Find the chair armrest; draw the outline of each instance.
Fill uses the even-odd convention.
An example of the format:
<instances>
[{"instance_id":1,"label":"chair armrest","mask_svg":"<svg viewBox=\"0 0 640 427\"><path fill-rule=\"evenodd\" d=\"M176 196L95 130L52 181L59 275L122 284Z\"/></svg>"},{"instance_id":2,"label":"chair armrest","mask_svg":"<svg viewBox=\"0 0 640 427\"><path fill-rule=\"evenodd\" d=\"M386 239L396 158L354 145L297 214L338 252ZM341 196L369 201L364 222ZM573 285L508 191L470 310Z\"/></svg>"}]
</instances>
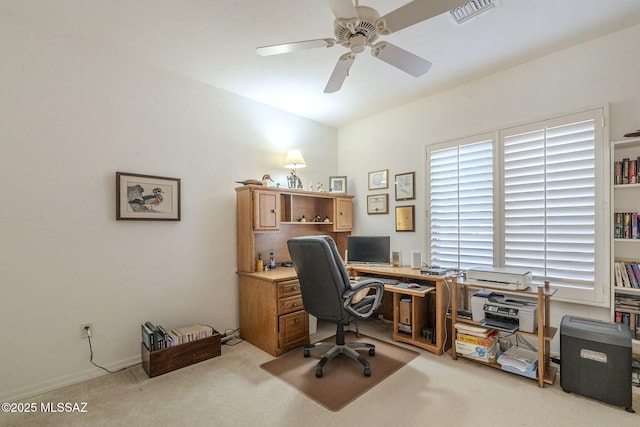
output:
<instances>
[{"instance_id":1,"label":"chair armrest","mask_svg":"<svg viewBox=\"0 0 640 427\"><path fill-rule=\"evenodd\" d=\"M360 318L368 318L380 305L384 290L384 283L377 279L369 279L351 284L347 290L343 293L344 303L345 310L355 317ZM368 293L371 289L375 289L375 294L370 296L368 295L361 297L364 292ZM366 308L366 311L357 311Z\"/></svg>"}]
</instances>

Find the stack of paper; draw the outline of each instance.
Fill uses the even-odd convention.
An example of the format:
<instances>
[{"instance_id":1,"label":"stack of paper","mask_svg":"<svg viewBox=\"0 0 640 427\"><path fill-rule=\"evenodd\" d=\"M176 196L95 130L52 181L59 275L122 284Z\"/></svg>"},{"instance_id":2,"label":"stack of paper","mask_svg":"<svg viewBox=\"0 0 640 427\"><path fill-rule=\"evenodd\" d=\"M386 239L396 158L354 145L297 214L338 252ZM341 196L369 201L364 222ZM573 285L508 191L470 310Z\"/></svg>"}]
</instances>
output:
<instances>
[{"instance_id":1,"label":"stack of paper","mask_svg":"<svg viewBox=\"0 0 640 427\"><path fill-rule=\"evenodd\" d=\"M497 360L503 370L525 376L533 379L537 378L538 358L538 353L534 351L520 347L511 347L499 356Z\"/></svg>"}]
</instances>

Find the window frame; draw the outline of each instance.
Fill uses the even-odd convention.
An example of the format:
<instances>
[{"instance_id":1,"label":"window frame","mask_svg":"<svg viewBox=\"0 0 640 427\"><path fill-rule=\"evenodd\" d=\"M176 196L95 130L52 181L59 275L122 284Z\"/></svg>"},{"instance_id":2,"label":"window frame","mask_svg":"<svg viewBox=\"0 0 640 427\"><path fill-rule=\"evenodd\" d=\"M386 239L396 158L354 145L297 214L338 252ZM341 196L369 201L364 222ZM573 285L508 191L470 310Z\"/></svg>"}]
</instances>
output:
<instances>
[{"instance_id":1,"label":"window frame","mask_svg":"<svg viewBox=\"0 0 640 427\"><path fill-rule=\"evenodd\" d=\"M608 106L602 106L518 125L506 127L487 133L426 145L426 200L427 212L431 213L431 152L487 140L493 138L494 165L493 193L494 247L494 267L505 267L505 235L504 231L505 217L504 202L505 192L504 169L504 138L516 132L549 128L576 123L582 120L594 120L594 198L595 202L594 245L595 268L593 285L588 287L559 286L553 299L579 304L605 307L610 305L611 255L610 181L611 170L608 129L605 125L608 121ZM433 261L430 214L426 221L428 260Z\"/></svg>"}]
</instances>

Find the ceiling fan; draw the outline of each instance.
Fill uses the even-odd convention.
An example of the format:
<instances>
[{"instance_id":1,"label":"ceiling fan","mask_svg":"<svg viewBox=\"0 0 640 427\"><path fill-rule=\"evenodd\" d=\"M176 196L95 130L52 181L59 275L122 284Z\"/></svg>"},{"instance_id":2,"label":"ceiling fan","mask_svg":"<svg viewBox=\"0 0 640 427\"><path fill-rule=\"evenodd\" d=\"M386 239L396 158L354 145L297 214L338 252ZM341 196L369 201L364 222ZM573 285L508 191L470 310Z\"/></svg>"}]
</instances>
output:
<instances>
[{"instance_id":1,"label":"ceiling fan","mask_svg":"<svg viewBox=\"0 0 640 427\"><path fill-rule=\"evenodd\" d=\"M469 0L415 0L381 17L375 9L367 6L360 6L356 0L355 5L349 0L326 0L336 18L334 22L334 38L327 38L310 40L260 47L256 49L257 54L265 56L280 54L321 47L329 48L339 44L350 50L340 57L324 90L325 94L340 90L357 55L362 53L368 45L373 56L415 77L419 77L427 72L432 64L428 61L386 41L377 41L379 36L393 33L460 6Z\"/></svg>"}]
</instances>

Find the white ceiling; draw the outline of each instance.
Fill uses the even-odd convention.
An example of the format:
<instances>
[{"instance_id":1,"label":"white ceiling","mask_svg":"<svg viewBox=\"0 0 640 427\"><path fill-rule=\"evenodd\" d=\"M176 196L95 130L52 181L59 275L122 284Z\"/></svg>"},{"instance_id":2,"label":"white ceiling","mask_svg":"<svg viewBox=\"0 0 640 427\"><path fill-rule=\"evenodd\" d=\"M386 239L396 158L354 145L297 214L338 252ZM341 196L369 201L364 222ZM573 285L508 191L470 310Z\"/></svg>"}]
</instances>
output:
<instances>
[{"instance_id":1,"label":"white ceiling","mask_svg":"<svg viewBox=\"0 0 640 427\"><path fill-rule=\"evenodd\" d=\"M358 56L341 90L332 94L324 94L323 90L337 60L347 49L337 46L268 57L256 55L255 47L311 39L333 37L333 15L325 0L0 0L0 13L25 20L44 29L97 44L131 58L320 122L337 127L463 83L606 34L640 22L640 0L499 0L499 7L461 26L456 25L443 14L382 38L432 62L433 66L427 74L415 78L370 56L368 50ZM407 0L362 0L361 4L373 7L382 15L406 4Z\"/></svg>"}]
</instances>

